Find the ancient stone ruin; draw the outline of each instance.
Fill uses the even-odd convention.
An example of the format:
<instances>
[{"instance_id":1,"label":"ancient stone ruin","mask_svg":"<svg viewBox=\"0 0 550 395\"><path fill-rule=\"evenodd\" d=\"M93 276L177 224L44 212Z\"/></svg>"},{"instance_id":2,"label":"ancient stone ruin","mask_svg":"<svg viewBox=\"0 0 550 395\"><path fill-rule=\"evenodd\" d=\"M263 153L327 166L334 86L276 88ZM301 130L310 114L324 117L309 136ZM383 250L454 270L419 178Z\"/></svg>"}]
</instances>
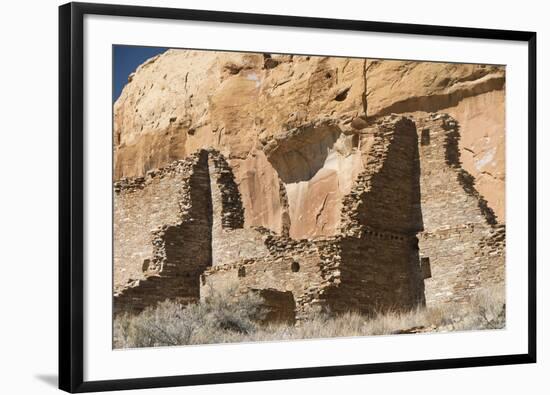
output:
<instances>
[{"instance_id":1,"label":"ancient stone ruin","mask_svg":"<svg viewBox=\"0 0 550 395\"><path fill-rule=\"evenodd\" d=\"M357 311L366 314L387 310L405 310L432 303L467 303L479 289L504 282L505 231L503 221L476 187L476 177L464 166L462 141L462 122L470 128L475 122L456 109L471 97L491 101L504 88L499 69L463 67L449 73L452 81L445 81L450 98L441 99L442 92L427 89L416 102L410 97L385 104L375 100L370 114L366 103L382 89L368 91L368 75L386 62L302 57L218 53L205 60L198 51L171 51L139 67L115 106L114 258L114 312L138 312L168 298L190 304L230 286L241 292L259 292L269 310L268 320L292 323L319 307L335 313ZM181 105L173 100L175 87L163 82L179 68L186 71ZM190 71L213 89L205 99L209 108L197 110L202 88L190 82ZM307 94L291 111L278 101L281 94L291 103L300 95ZM264 105L256 118L253 110L263 102L271 103L274 116L268 116ZM283 111L291 114L284 123L271 122ZM426 73L424 69L403 62L409 72ZM308 73L308 86L293 73ZM159 118L153 112L160 106L166 114ZM147 112L153 120L151 124L141 121ZM143 166L136 171L130 155ZM373 78L373 86L386 86L379 79ZM204 66L215 75L201 75ZM161 84L160 92L152 92L155 84ZM275 93L284 84L286 93ZM394 75L397 82L406 77Z\"/></svg>"}]
</instances>

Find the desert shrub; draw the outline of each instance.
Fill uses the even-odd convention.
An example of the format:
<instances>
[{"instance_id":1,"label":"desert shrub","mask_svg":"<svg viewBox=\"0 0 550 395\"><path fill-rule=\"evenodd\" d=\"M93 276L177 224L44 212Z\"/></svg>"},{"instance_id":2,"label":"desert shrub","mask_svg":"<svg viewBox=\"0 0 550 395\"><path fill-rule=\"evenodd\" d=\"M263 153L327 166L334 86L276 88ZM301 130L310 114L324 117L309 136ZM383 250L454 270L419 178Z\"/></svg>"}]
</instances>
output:
<instances>
[{"instance_id":1,"label":"desert shrub","mask_svg":"<svg viewBox=\"0 0 550 395\"><path fill-rule=\"evenodd\" d=\"M381 311L369 317L353 312L332 316L321 310L315 312L295 327L278 326L276 325L265 327L247 337L245 341L281 340L340 337L385 335L410 333L497 329L503 328L505 324L505 309L504 286L484 289L476 295L470 303L464 304L443 304L427 307L421 307L408 311Z\"/></svg>"},{"instance_id":2,"label":"desert shrub","mask_svg":"<svg viewBox=\"0 0 550 395\"><path fill-rule=\"evenodd\" d=\"M125 314L116 317L114 324L114 344L115 348L149 347L194 344L217 343L239 340L232 340L256 330L258 323L263 317L262 299L257 294L251 293L239 295L234 291L227 291L222 293L212 292L210 296L198 303L185 305L172 301L165 301L136 315Z\"/></svg>"},{"instance_id":3,"label":"desert shrub","mask_svg":"<svg viewBox=\"0 0 550 395\"><path fill-rule=\"evenodd\" d=\"M506 316L505 293L504 285L499 287L491 287L478 292L469 305L466 311L459 315L459 321L454 324L454 330L470 330L493 329L501 329L505 327Z\"/></svg>"},{"instance_id":4,"label":"desert shrub","mask_svg":"<svg viewBox=\"0 0 550 395\"><path fill-rule=\"evenodd\" d=\"M211 292L211 296L196 304L184 305L167 301L134 316L124 315L117 317L114 324L114 344L116 348L236 342L273 341L320 338L384 335L407 333L499 329L505 327L505 308L504 287L497 287L483 290L468 304L444 304L406 311L384 311L369 317L353 312L336 315L321 309L313 309L308 318L297 323L297 325L277 324L260 325L259 323L265 316L260 295L252 293L237 295L233 290L222 292Z\"/></svg>"}]
</instances>

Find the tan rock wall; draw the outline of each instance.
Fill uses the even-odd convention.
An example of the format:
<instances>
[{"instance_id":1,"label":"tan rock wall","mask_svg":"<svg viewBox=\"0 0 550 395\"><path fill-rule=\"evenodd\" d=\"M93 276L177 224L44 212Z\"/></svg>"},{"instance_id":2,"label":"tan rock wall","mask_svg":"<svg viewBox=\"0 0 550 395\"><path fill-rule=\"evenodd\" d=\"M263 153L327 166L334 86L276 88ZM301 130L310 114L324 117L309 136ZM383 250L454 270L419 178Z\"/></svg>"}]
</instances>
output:
<instances>
[{"instance_id":1,"label":"tan rock wall","mask_svg":"<svg viewBox=\"0 0 550 395\"><path fill-rule=\"evenodd\" d=\"M268 251L263 242L261 234L253 229L243 228L244 220L244 211L239 191L234 179L233 172L224 157L215 151L210 151L208 163L208 170L210 175L211 189L211 195L202 197L205 199L212 199L213 214L212 229L212 261L209 265L224 265L242 259L249 259L266 255Z\"/></svg>"},{"instance_id":2,"label":"tan rock wall","mask_svg":"<svg viewBox=\"0 0 550 395\"><path fill-rule=\"evenodd\" d=\"M415 123L406 117L393 116L382 119L372 127L362 130L362 137L369 141L367 152L363 154L366 159L363 171L356 179L350 194L345 197L343 214L342 229L343 234L353 234L360 227L413 234L422 228L421 219L419 176L420 168L417 146L417 137Z\"/></svg>"},{"instance_id":3,"label":"tan rock wall","mask_svg":"<svg viewBox=\"0 0 550 395\"><path fill-rule=\"evenodd\" d=\"M288 210L287 204L281 200L281 192L286 193L284 186L280 180L275 169L271 166L262 150L254 150L245 160L235 160L231 161L236 179L239 183L239 189L241 193L243 204L245 208L245 222L247 226L266 226L278 233L282 232L284 223L283 219Z\"/></svg>"},{"instance_id":4,"label":"tan rock wall","mask_svg":"<svg viewBox=\"0 0 550 395\"><path fill-rule=\"evenodd\" d=\"M331 311L339 312L356 311L367 314L391 310L404 311L411 309L424 303L423 282L419 270L418 250L415 249L416 237L399 233L384 232L371 230L366 232L359 238L344 238L339 244L341 259L339 267L339 286L328 289L325 293L326 302L330 307Z\"/></svg>"},{"instance_id":5,"label":"tan rock wall","mask_svg":"<svg viewBox=\"0 0 550 395\"><path fill-rule=\"evenodd\" d=\"M145 178L127 179L115 184L115 210L114 214L115 230L115 312L126 311L139 311L166 299L175 299L186 302L199 300L199 278L208 267L230 263L238 260L265 256L269 253L260 232L249 228L243 229L244 214L239 191L228 163L218 151L208 149L199 151L183 161L177 161L165 168L150 172Z\"/></svg>"},{"instance_id":6,"label":"tan rock wall","mask_svg":"<svg viewBox=\"0 0 550 395\"><path fill-rule=\"evenodd\" d=\"M114 284L115 288L114 307L115 314L125 310L135 312L169 298L185 301L196 301L199 297L199 276L211 263L212 201L204 196L210 197L210 179L208 169L208 152L201 151L182 161L178 161L163 169L148 173L146 178L124 180L115 184L114 215L115 230L114 245Z\"/></svg>"},{"instance_id":7,"label":"tan rock wall","mask_svg":"<svg viewBox=\"0 0 550 395\"><path fill-rule=\"evenodd\" d=\"M505 223L505 172L506 168L505 155L506 148L505 143L505 94L503 89L485 93L464 99L455 106L442 110L456 119L460 128L460 139L459 146L463 168L475 177L476 183L476 188L485 198L494 211L499 223Z\"/></svg>"},{"instance_id":8,"label":"tan rock wall","mask_svg":"<svg viewBox=\"0 0 550 395\"><path fill-rule=\"evenodd\" d=\"M369 59L366 66L367 88L368 116L376 117L396 113L405 113L417 111L436 112L456 105L461 101L466 98L497 90L503 89L505 81L505 72L504 67L500 66L448 63Z\"/></svg>"},{"instance_id":9,"label":"tan rock wall","mask_svg":"<svg viewBox=\"0 0 550 395\"><path fill-rule=\"evenodd\" d=\"M359 174L351 191L343 200L341 233L345 235L340 244L341 263L340 268L340 286L329 291L332 308L341 311L346 308L371 313L375 311L395 308L407 309L424 303L423 282L420 271L416 233L422 229L420 197L420 175L416 128L414 122L404 117L391 116L380 120L377 124L362 131L363 154L366 159L363 172Z\"/></svg>"},{"instance_id":10,"label":"tan rock wall","mask_svg":"<svg viewBox=\"0 0 550 395\"><path fill-rule=\"evenodd\" d=\"M263 148L281 183L284 188L285 202L288 206L289 235L296 239L335 235L339 230L342 198L350 191L356 176L362 168L361 154L358 148L358 136L354 134L344 134L330 119L292 129L275 139L269 140ZM282 211L286 208L284 204L280 203Z\"/></svg>"},{"instance_id":11,"label":"tan rock wall","mask_svg":"<svg viewBox=\"0 0 550 395\"><path fill-rule=\"evenodd\" d=\"M423 303L466 301L480 286L503 283L504 275L504 222L504 68L493 66L317 57L170 50L140 66L114 106L115 180L128 176L115 184L115 305L137 310L167 298L194 300L210 291L234 282L242 290L266 291L273 305L287 306L279 316L288 318L288 302L292 299L299 319L314 305L328 306L337 313L354 309L368 314L379 309L397 308L408 309ZM448 111L454 118L426 113Z\"/></svg>"},{"instance_id":12,"label":"tan rock wall","mask_svg":"<svg viewBox=\"0 0 550 395\"><path fill-rule=\"evenodd\" d=\"M422 229L419 220L420 201L417 138L415 126L411 120L401 117L391 117L381 121L376 127L366 131L365 138L375 140L365 146L365 157L371 158L363 172L358 176L344 199L340 214L343 218L340 233L348 236L325 237L298 241L291 238L277 236L268 232L265 241L270 254L260 259L245 260L207 270L204 275L201 290L201 297L208 297L210 291L236 283L240 290L253 289L272 289L282 292L292 292L296 305L297 318L305 317L313 306L326 306L334 313L357 311L368 314L387 309L409 309L424 303L423 286L419 265L417 231Z\"/></svg>"},{"instance_id":13,"label":"tan rock wall","mask_svg":"<svg viewBox=\"0 0 550 395\"><path fill-rule=\"evenodd\" d=\"M417 120L421 169L421 199L424 230L420 236L420 253L422 257L429 258L431 276L425 280L425 297L428 304L444 302L468 302L476 290L494 285L503 285L505 268L504 255L504 227L498 227L494 213L488 206L484 198L477 190L473 177L462 168L459 146L459 124L447 115L434 114Z\"/></svg>"},{"instance_id":14,"label":"tan rock wall","mask_svg":"<svg viewBox=\"0 0 550 395\"><path fill-rule=\"evenodd\" d=\"M319 290L324 280L321 268L321 258L315 245L308 243L297 243L287 239L275 239L267 242L272 245L270 251L266 256L254 259L245 259L224 265L217 265L207 270L201 278L201 298L207 298L213 290L217 291L236 286L238 290L245 292L249 290L266 289L282 292L291 292L297 304L294 308L298 316L302 315L306 305L302 299L307 295L308 291ZM278 243L281 247L279 251L275 245Z\"/></svg>"},{"instance_id":15,"label":"tan rock wall","mask_svg":"<svg viewBox=\"0 0 550 395\"><path fill-rule=\"evenodd\" d=\"M146 171L164 166L209 145L223 152L233 169L242 196L246 226L264 226L280 234L288 222L290 234L295 238L333 235L337 233L341 201L348 191L350 183L363 168L354 145L340 136L363 128L365 124L387 114L447 110L463 125L463 156L472 151L476 159L466 160L464 166L480 181L478 186L496 212L500 222L504 221L504 144L504 68L495 66L380 60L182 50L170 50L139 67L115 104L114 123L115 143L115 178L144 175ZM287 150L288 155L266 158L264 151L271 141L284 142L291 131L328 121L332 122L331 135L324 137L326 128L313 127L316 138L305 143L295 140ZM280 179L286 188L287 208L280 200ZM288 168L304 172L288 183ZM483 128L489 140L477 138L479 128Z\"/></svg>"},{"instance_id":16,"label":"tan rock wall","mask_svg":"<svg viewBox=\"0 0 550 395\"><path fill-rule=\"evenodd\" d=\"M146 260L152 264L153 257L155 233L163 226L177 226L185 219L180 204L189 192L189 180L192 164L192 159L180 165L175 166L164 174L151 173L145 177L115 184L114 213L114 281L115 289L125 286L131 280L145 279L145 273L143 269ZM182 168L182 172L178 172L178 168Z\"/></svg>"}]
</instances>

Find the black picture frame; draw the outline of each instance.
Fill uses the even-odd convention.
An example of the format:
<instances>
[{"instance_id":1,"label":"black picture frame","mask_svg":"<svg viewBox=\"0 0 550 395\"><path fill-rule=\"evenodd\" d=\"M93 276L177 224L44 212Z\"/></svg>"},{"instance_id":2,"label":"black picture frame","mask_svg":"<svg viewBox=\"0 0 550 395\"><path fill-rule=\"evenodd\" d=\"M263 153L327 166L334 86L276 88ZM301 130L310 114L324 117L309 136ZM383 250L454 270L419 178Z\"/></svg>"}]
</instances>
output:
<instances>
[{"instance_id":1,"label":"black picture frame","mask_svg":"<svg viewBox=\"0 0 550 395\"><path fill-rule=\"evenodd\" d=\"M69 392L84 392L256 381L393 372L531 363L536 362L536 34L532 32L362 21L244 13L103 4L69 3L59 7L59 388ZM84 147L83 124L83 51L84 42L83 19L86 14L245 24L250 24L285 27L298 27L437 36L528 42L528 232L528 353L522 354L398 362L303 368L139 378L101 381L83 381L83 292L84 280L83 265L84 199L83 190L84 178L83 157Z\"/></svg>"}]
</instances>

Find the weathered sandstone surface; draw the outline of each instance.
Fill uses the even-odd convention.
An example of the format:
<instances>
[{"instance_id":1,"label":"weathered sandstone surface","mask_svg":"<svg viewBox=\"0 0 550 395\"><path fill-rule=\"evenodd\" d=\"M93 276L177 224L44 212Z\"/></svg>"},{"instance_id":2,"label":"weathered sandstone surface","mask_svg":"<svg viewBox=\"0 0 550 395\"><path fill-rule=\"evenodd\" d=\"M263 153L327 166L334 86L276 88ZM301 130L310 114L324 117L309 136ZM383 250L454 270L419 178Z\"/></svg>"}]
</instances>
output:
<instances>
[{"instance_id":1,"label":"weathered sandstone surface","mask_svg":"<svg viewBox=\"0 0 550 395\"><path fill-rule=\"evenodd\" d=\"M259 291L282 321L304 316L312 305L324 305L336 312L355 310L367 313L386 308L411 308L426 303L466 302L479 287L504 283L505 69L497 66L200 51L170 50L142 64L132 75L114 107L115 177L115 311L126 309L136 311L169 297L192 301L234 283L239 289Z\"/></svg>"},{"instance_id":2,"label":"weathered sandstone surface","mask_svg":"<svg viewBox=\"0 0 550 395\"><path fill-rule=\"evenodd\" d=\"M504 67L420 62L175 50L170 50L142 64L132 76L115 105L114 127L115 139L115 178L141 176L149 170L165 166L175 160L185 158L199 148L214 147L226 156L235 173L236 182L242 194L246 225L266 227L278 233L285 232L285 226L293 238L303 238L334 234L338 228L342 197L349 192L354 178L363 167L357 133L376 119L390 113L447 112L459 122L461 136L460 145L464 168L476 178L477 186L495 211L499 221L504 223Z\"/></svg>"}]
</instances>

